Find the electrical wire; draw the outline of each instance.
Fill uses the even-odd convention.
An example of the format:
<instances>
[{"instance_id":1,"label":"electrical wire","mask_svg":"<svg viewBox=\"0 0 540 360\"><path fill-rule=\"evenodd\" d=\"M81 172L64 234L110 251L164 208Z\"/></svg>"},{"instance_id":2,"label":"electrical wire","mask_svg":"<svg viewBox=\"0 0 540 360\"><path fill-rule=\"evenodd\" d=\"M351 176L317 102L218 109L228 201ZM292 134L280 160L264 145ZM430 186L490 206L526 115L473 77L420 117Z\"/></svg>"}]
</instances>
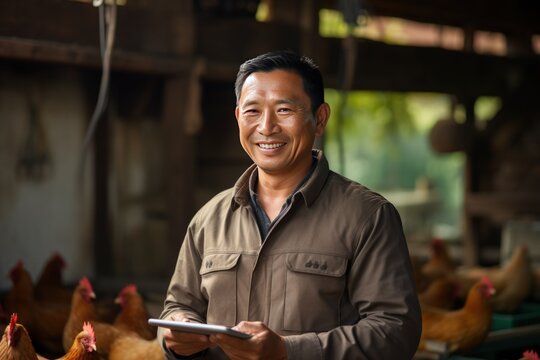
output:
<instances>
[{"instance_id":1,"label":"electrical wire","mask_svg":"<svg viewBox=\"0 0 540 360\"><path fill-rule=\"evenodd\" d=\"M110 65L115 36L117 10L115 1L113 1L111 6L107 7L104 2L100 4L100 9L103 8L103 17L100 10L100 33L103 28L105 36L100 37L100 49L105 49L102 52L102 72L97 102L94 110L84 139L79 168L79 176L83 177L85 160L91 144L92 139L98 123L104 112L107 103L110 74ZM105 46L102 45L104 37L105 39Z\"/></svg>"}]
</instances>

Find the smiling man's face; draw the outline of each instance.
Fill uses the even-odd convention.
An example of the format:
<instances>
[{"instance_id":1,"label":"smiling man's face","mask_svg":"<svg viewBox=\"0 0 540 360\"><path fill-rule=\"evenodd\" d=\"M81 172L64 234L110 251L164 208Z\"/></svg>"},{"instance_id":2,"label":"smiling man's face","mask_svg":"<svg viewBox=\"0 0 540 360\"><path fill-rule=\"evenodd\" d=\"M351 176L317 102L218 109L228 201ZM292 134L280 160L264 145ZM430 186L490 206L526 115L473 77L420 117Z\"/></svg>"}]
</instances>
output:
<instances>
[{"instance_id":1,"label":"smiling man's face","mask_svg":"<svg viewBox=\"0 0 540 360\"><path fill-rule=\"evenodd\" d=\"M235 112L238 123L240 140L243 148L263 173L275 175L294 175L300 171L305 171L310 167L312 160L311 150L316 136L322 136L326 122L325 114L320 114L321 110L326 104L320 107L314 116L311 111L311 100L304 90L302 78L296 72L281 70L274 70L269 72L256 72L247 77L243 85Z\"/></svg>"}]
</instances>

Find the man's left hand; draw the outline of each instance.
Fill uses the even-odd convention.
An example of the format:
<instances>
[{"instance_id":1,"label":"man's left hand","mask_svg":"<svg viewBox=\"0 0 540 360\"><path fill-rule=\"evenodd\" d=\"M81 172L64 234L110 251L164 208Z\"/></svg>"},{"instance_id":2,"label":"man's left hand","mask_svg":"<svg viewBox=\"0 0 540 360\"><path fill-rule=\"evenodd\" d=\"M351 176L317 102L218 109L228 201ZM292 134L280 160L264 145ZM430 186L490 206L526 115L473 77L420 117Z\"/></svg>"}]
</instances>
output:
<instances>
[{"instance_id":1,"label":"man's left hand","mask_svg":"<svg viewBox=\"0 0 540 360\"><path fill-rule=\"evenodd\" d=\"M210 335L210 342L220 346L229 358L233 360L247 359L251 360L260 359L267 359L278 360L287 359L287 354L284 341L282 337L271 330L261 322L254 322L242 321L232 329L253 335L248 339L243 339L223 334Z\"/></svg>"}]
</instances>

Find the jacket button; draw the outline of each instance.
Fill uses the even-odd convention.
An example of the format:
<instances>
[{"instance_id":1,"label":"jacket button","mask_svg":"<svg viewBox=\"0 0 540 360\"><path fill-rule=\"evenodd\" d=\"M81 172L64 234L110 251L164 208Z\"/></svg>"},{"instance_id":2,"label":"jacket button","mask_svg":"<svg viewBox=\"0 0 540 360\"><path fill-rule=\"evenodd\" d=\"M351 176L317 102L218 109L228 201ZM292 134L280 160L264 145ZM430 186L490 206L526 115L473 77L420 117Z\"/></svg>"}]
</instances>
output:
<instances>
[{"instance_id":1,"label":"jacket button","mask_svg":"<svg viewBox=\"0 0 540 360\"><path fill-rule=\"evenodd\" d=\"M327 264L325 261L321 266L321 270L326 270L327 268Z\"/></svg>"},{"instance_id":2,"label":"jacket button","mask_svg":"<svg viewBox=\"0 0 540 360\"><path fill-rule=\"evenodd\" d=\"M306 264L305 262L305 267L310 268L312 267L312 263L310 259Z\"/></svg>"},{"instance_id":3,"label":"jacket button","mask_svg":"<svg viewBox=\"0 0 540 360\"><path fill-rule=\"evenodd\" d=\"M314 268L316 269L319 268L319 263L318 262L314 262L313 267Z\"/></svg>"}]
</instances>

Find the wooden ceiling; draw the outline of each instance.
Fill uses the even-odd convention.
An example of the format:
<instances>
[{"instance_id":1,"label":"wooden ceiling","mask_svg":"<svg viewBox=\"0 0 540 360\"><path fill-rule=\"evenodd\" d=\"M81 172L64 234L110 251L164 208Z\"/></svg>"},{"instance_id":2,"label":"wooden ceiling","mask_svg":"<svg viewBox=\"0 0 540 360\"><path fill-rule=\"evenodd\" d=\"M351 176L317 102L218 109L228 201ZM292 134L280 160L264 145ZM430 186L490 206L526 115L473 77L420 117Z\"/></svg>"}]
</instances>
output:
<instances>
[{"instance_id":1,"label":"wooden ceiling","mask_svg":"<svg viewBox=\"0 0 540 360\"><path fill-rule=\"evenodd\" d=\"M501 32L507 34L540 34L540 2L535 0L421 0L361 0L360 5L372 15L395 17L421 22L460 27L486 31ZM322 8L339 8L340 1L332 0L322 0Z\"/></svg>"}]
</instances>

